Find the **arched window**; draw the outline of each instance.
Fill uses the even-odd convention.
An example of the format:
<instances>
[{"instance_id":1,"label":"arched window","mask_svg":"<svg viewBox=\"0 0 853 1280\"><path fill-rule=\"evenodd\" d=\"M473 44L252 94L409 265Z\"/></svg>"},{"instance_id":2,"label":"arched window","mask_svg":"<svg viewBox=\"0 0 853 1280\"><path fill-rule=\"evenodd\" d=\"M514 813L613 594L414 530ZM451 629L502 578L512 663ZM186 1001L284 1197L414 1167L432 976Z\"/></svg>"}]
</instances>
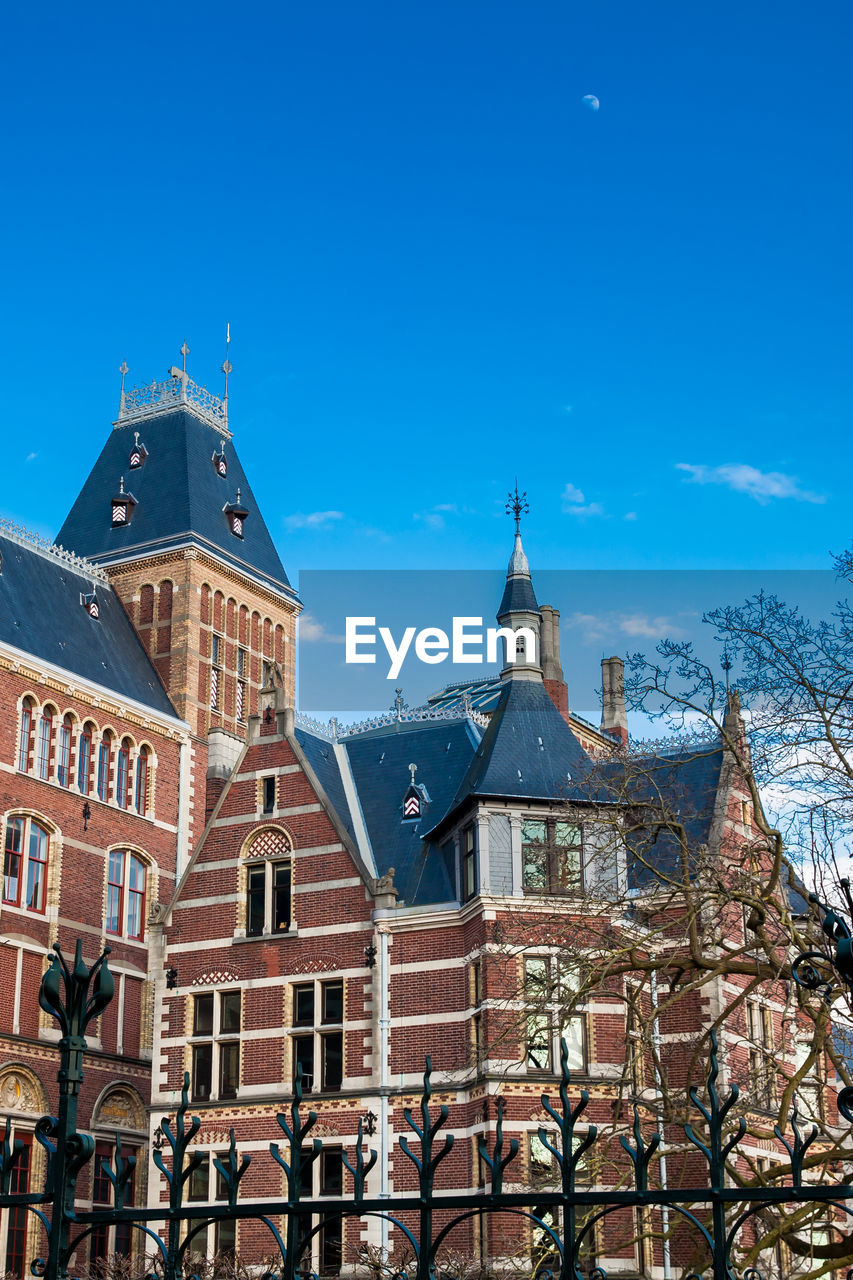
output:
<instances>
[{"instance_id":1,"label":"arched window","mask_svg":"<svg viewBox=\"0 0 853 1280\"><path fill-rule=\"evenodd\" d=\"M84 724L80 738L77 769L77 785L81 794L86 795L90 794L93 744L93 726L90 721Z\"/></svg>"},{"instance_id":2,"label":"arched window","mask_svg":"<svg viewBox=\"0 0 853 1280\"><path fill-rule=\"evenodd\" d=\"M129 781L131 744L129 738L124 738L118 751L116 785L116 801L120 807L127 808L129 803Z\"/></svg>"},{"instance_id":3,"label":"arched window","mask_svg":"<svg viewBox=\"0 0 853 1280\"><path fill-rule=\"evenodd\" d=\"M34 912L43 913L45 908L49 834L36 820L24 815L17 815L9 818L7 822L4 852L4 871L3 904L22 907Z\"/></svg>"},{"instance_id":4,"label":"arched window","mask_svg":"<svg viewBox=\"0 0 853 1280\"><path fill-rule=\"evenodd\" d=\"M143 939L145 923L146 864L139 855L129 850L118 849L110 851L108 861L107 905L105 927L107 933L138 940Z\"/></svg>"},{"instance_id":5,"label":"arched window","mask_svg":"<svg viewBox=\"0 0 853 1280\"><path fill-rule=\"evenodd\" d=\"M73 720L70 714L66 714L59 729L58 738L57 761L57 779L60 785L67 788L71 782L71 748L73 725Z\"/></svg>"},{"instance_id":6,"label":"arched window","mask_svg":"<svg viewBox=\"0 0 853 1280\"><path fill-rule=\"evenodd\" d=\"M98 747L97 776L97 796L102 802L107 802L109 798L110 774L112 747L112 736L109 731L105 731Z\"/></svg>"},{"instance_id":7,"label":"arched window","mask_svg":"<svg viewBox=\"0 0 853 1280\"><path fill-rule=\"evenodd\" d=\"M280 830L268 829L256 834L246 854L250 860L246 870L246 932L249 937L289 931L292 923L292 846L288 837Z\"/></svg>"},{"instance_id":8,"label":"arched window","mask_svg":"<svg viewBox=\"0 0 853 1280\"><path fill-rule=\"evenodd\" d=\"M135 810L144 816L148 810L148 801L150 750L146 745L140 748L136 764L134 802Z\"/></svg>"},{"instance_id":9,"label":"arched window","mask_svg":"<svg viewBox=\"0 0 853 1280\"><path fill-rule=\"evenodd\" d=\"M40 779L45 780L49 779L50 765L50 754L52 734L53 718L51 707L44 707L40 716L38 726L36 761L37 774Z\"/></svg>"},{"instance_id":10,"label":"arched window","mask_svg":"<svg viewBox=\"0 0 853 1280\"><path fill-rule=\"evenodd\" d=\"M28 767L32 733L34 704L32 698L26 698L22 704L21 723L18 757L18 769L23 772L27 771Z\"/></svg>"}]
</instances>

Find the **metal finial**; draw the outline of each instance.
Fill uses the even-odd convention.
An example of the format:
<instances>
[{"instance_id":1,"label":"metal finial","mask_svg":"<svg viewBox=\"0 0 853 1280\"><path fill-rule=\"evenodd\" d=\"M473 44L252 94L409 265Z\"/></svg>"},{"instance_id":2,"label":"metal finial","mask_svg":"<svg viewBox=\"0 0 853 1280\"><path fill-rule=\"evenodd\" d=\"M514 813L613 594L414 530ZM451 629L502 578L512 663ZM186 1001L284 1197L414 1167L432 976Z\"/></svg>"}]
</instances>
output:
<instances>
[{"instance_id":1,"label":"metal finial","mask_svg":"<svg viewBox=\"0 0 853 1280\"><path fill-rule=\"evenodd\" d=\"M730 690L730 681L729 674L732 668L732 664L727 647L724 647L721 662L721 667L725 674L726 693L728 701Z\"/></svg>"},{"instance_id":2,"label":"metal finial","mask_svg":"<svg viewBox=\"0 0 853 1280\"><path fill-rule=\"evenodd\" d=\"M120 479L120 494L124 495L124 479L123 474Z\"/></svg>"},{"instance_id":3,"label":"metal finial","mask_svg":"<svg viewBox=\"0 0 853 1280\"><path fill-rule=\"evenodd\" d=\"M240 504L241 500L241 491L239 487L238 487L236 495L236 500L237 504Z\"/></svg>"},{"instance_id":4,"label":"metal finial","mask_svg":"<svg viewBox=\"0 0 853 1280\"><path fill-rule=\"evenodd\" d=\"M186 374L186 359L191 350L185 340L180 349L183 359L182 368L183 373Z\"/></svg>"},{"instance_id":5,"label":"metal finial","mask_svg":"<svg viewBox=\"0 0 853 1280\"><path fill-rule=\"evenodd\" d=\"M411 785L414 785L415 778L415 774L417 770L417 765L413 763L409 763L408 767L411 777Z\"/></svg>"},{"instance_id":6,"label":"metal finial","mask_svg":"<svg viewBox=\"0 0 853 1280\"><path fill-rule=\"evenodd\" d=\"M514 491L509 491L505 511L514 517L516 535L520 530L520 521L522 514L529 513L529 505L526 499L526 491L519 493L516 478Z\"/></svg>"},{"instance_id":7,"label":"metal finial","mask_svg":"<svg viewBox=\"0 0 853 1280\"><path fill-rule=\"evenodd\" d=\"M134 435L135 446L138 448L139 444L139 432L135 430Z\"/></svg>"},{"instance_id":8,"label":"metal finial","mask_svg":"<svg viewBox=\"0 0 853 1280\"><path fill-rule=\"evenodd\" d=\"M126 376L129 371L129 367L125 359L118 369L121 375L120 408L120 415L125 407L125 380Z\"/></svg>"},{"instance_id":9,"label":"metal finial","mask_svg":"<svg viewBox=\"0 0 853 1280\"><path fill-rule=\"evenodd\" d=\"M223 405L224 403L224 413L225 423L227 426L228 414L228 378L232 368L229 358L230 348L230 321L226 326L226 342L225 359L221 367L223 373L225 377Z\"/></svg>"}]
</instances>

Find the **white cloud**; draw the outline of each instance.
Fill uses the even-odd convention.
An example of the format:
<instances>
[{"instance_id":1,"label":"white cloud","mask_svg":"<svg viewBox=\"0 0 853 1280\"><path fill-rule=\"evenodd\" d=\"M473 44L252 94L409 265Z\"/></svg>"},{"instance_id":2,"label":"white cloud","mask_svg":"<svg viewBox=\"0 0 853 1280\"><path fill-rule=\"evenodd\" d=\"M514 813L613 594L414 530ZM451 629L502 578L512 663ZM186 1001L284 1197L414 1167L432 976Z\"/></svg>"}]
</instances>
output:
<instances>
[{"instance_id":1,"label":"white cloud","mask_svg":"<svg viewBox=\"0 0 853 1280\"><path fill-rule=\"evenodd\" d=\"M633 614L623 616L617 619L619 629L628 636L653 639L672 638L681 638L689 634L666 616L651 617L647 615Z\"/></svg>"},{"instance_id":2,"label":"white cloud","mask_svg":"<svg viewBox=\"0 0 853 1280\"><path fill-rule=\"evenodd\" d=\"M637 520L637 513L634 511L629 511L622 517L626 521L632 522Z\"/></svg>"},{"instance_id":3,"label":"white cloud","mask_svg":"<svg viewBox=\"0 0 853 1280\"><path fill-rule=\"evenodd\" d=\"M330 510L307 513L295 513L284 518L284 524L289 528L316 528L343 519L345 513L338 511Z\"/></svg>"},{"instance_id":4,"label":"white cloud","mask_svg":"<svg viewBox=\"0 0 853 1280\"><path fill-rule=\"evenodd\" d=\"M667 638L678 639L690 634L666 615L652 616L638 613L622 614L612 613L598 614L576 613L565 619L565 626L581 631L584 643L592 644L606 640L617 644L619 636L655 640Z\"/></svg>"},{"instance_id":5,"label":"white cloud","mask_svg":"<svg viewBox=\"0 0 853 1280\"><path fill-rule=\"evenodd\" d=\"M771 500L789 498L797 501L821 504L826 501L825 496L800 488L797 477L779 472L763 472L759 469L745 464L726 464L715 467L683 463L678 463L675 468L687 473L689 481L700 484L719 484L735 491L747 494L762 505L767 505Z\"/></svg>"},{"instance_id":6,"label":"white cloud","mask_svg":"<svg viewBox=\"0 0 853 1280\"><path fill-rule=\"evenodd\" d=\"M597 502L587 503L583 492L571 483L567 483L561 496L562 508L563 512L579 518L598 516L603 516L605 512L603 506Z\"/></svg>"},{"instance_id":7,"label":"white cloud","mask_svg":"<svg viewBox=\"0 0 853 1280\"><path fill-rule=\"evenodd\" d=\"M459 509L456 503L441 503L426 511L414 513L413 519L424 524L429 528L436 531L443 530L446 526L445 514L458 514Z\"/></svg>"},{"instance_id":8,"label":"white cloud","mask_svg":"<svg viewBox=\"0 0 853 1280\"><path fill-rule=\"evenodd\" d=\"M322 641L336 643L341 643L344 638L327 632L323 623L316 619L310 613L302 613L297 620L297 636L300 641L305 642Z\"/></svg>"},{"instance_id":9,"label":"white cloud","mask_svg":"<svg viewBox=\"0 0 853 1280\"><path fill-rule=\"evenodd\" d=\"M38 451L36 451L28 454L25 460L28 463L34 461L38 456Z\"/></svg>"}]
</instances>

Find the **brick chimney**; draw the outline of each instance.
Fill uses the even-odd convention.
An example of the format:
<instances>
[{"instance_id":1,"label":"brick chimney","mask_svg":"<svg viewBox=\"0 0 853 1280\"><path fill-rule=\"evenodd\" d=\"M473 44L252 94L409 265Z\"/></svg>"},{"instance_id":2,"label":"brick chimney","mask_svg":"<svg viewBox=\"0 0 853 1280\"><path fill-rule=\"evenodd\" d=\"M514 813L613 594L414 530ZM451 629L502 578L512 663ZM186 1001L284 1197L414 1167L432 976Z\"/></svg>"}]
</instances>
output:
<instances>
[{"instance_id":1,"label":"brick chimney","mask_svg":"<svg viewBox=\"0 0 853 1280\"><path fill-rule=\"evenodd\" d=\"M624 687L624 661L616 655L601 660L602 679L602 711L601 730L618 741L623 746L627 746L629 741Z\"/></svg>"},{"instance_id":2,"label":"brick chimney","mask_svg":"<svg viewBox=\"0 0 853 1280\"><path fill-rule=\"evenodd\" d=\"M569 712L568 693L560 661L559 622L559 611L551 606L543 605L539 610L541 619L540 632L540 654L545 688L563 718L569 724Z\"/></svg>"}]
</instances>

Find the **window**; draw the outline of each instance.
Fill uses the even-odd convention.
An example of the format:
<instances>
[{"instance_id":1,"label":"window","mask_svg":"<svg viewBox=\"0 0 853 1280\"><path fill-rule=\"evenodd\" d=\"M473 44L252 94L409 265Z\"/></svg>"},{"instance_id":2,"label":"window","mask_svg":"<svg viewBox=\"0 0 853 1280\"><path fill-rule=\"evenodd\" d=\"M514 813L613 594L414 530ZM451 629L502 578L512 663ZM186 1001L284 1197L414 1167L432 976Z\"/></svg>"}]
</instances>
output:
<instances>
[{"instance_id":1,"label":"window","mask_svg":"<svg viewBox=\"0 0 853 1280\"><path fill-rule=\"evenodd\" d=\"M344 990L343 979L296 984L293 988L293 1073L295 1081L301 1068L303 1093L337 1091L341 1087L343 1076L343 1010Z\"/></svg>"},{"instance_id":2,"label":"window","mask_svg":"<svg viewBox=\"0 0 853 1280\"><path fill-rule=\"evenodd\" d=\"M90 784L92 757L92 746L93 740L91 723L86 723L80 738L77 773L78 789L82 795L88 795L90 791Z\"/></svg>"},{"instance_id":3,"label":"window","mask_svg":"<svg viewBox=\"0 0 853 1280\"><path fill-rule=\"evenodd\" d=\"M276 780L274 776L270 776L262 778L263 813L268 814L274 812L276 801Z\"/></svg>"},{"instance_id":4,"label":"window","mask_svg":"<svg viewBox=\"0 0 853 1280\"><path fill-rule=\"evenodd\" d=\"M247 651L243 648L237 648L237 680L235 698L235 709L237 722L245 722L247 705L246 698Z\"/></svg>"},{"instance_id":5,"label":"window","mask_svg":"<svg viewBox=\"0 0 853 1280\"><path fill-rule=\"evenodd\" d=\"M626 984L626 1081L633 1094L639 1094L646 1088L646 1043L644 1031L651 1010L644 1010L641 1003L641 988L631 984Z\"/></svg>"},{"instance_id":6,"label":"window","mask_svg":"<svg viewBox=\"0 0 853 1280\"><path fill-rule=\"evenodd\" d=\"M71 780L71 747L73 724L72 716L66 714L59 729L58 738L57 763L57 779L60 785L66 788L70 786Z\"/></svg>"},{"instance_id":7,"label":"window","mask_svg":"<svg viewBox=\"0 0 853 1280\"><path fill-rule=\"evenodd\" d=\"M809 1121L820 1124L824 1117L823 1106L824 1085L823 1074L823 1052L819 1051L816 1058L801 1081L797 1089L797 1102L799 1112ZM812 1046L809 1042L797 1041L794 1047L795 1069L798 1073L811 1055Z\"/></svg>"},{"instance_id":8,"label":"window","mask_svg":"<svg viewBox=\"0 0 853 1280\"><path fill-rule=\"evenodd\" d=\"M91 1238L90 1261L92 1265L106 1263L107 1259L116 1255L127 1257L131 1254L133 1229L130 1224L123 1223L111 1228L108 1224L100 1224L94 1228ZM113 1188L104 1166L111 1168L115 1159L115 1143L97 1141L95 1146L92 1201L93 1209L102 1209L113 1205ZM125 1204L133 1205L135 1198L135 1172L134 1168L127 1188ZM126 1161L131 1157L138 1157L138 1149L122 1145L121 1158Z\"/></svg>"},{"instance_id":9,"label":"window","mask_svg":"<svg viewBox=\"0 0 853 1280\"><path fill-rule=\"evenodd\" d=\"M49 779L50 765L50 753L52 734L52 715L49 708L44 708L40 717L38 727L36 759L37 774L40 779L45 780Z\"/></svg>"},{"instance_id":10,"label":"window","mask_svg":"<svg viewBox=\"0 0 853 1280\"><path fill-rule=\"evenodd\" d=\"M470 996L472 1008L471 1029L471 1044L475 1067L479 1066L483 1060L482 991L482 966L480 958L472 962L470 970Z\"/></svg>"},{"instance_id":11,"label":"window","mask_svg":"<svg viewBox=\"0 0 853 1280\"><path fill-rule=\"evenodd\" d=\"M466 902L475 896L477 889L477 861L476 830L473 823L462 830L460 837L461 843L461 867L462 901Z\"/></svg>"},{"instance_id":12,"label":"window","mask_svg":"<svg viewBox=\"0 0 853 1280\"><path fill-rule=\"evenodd\" d=\"M136 811L144 816L148 812L148 796L149 762L150 753L148 747L142 747L137 758L135 775L134 804Z\"/></svg>"},{"instance_id":13,"label":"window","mask_svg":"<svg viewBox=\"0 0 853 1280\"><path fill-rule=\"evenodd\" d=\"M25 1207L15 1207L7 1211L5 1241L5 1261L3 1269L7 1277L12 1276L19 1280L30 1275L31 1252L27 1246L28 1226L32 1218ZM30 1173L32 1165L33 1132L20 1131L15 1127L13 1138L24 1143L19 1161L12 1168L9 1190L11 1194L25 1194L30 1188Z\"/></svg>"},{"instance_id":14,"label":"window","mask_svg":"<svg viewBox=\"0 0 853 1280\"><path fill-rule=\"evenodd\" d=\"M220 706L222 679L222 656L223 644L221 635L213 634L211 638L211 661L210 684L210 710L218 710Z\"/></svg>"},{"instance_id":15,"label":"window","mask_svg":"<svg viewBox=\"0 0 853 1280\"><path fill-rule=\"evenodd\" d=\"M21 722L21 727L18 756L18 769L25 773L28 768L33 720L33 704L31 699L26 699L22 705Z\"/></svg>"},{"instance_id":16,"label":"window","mask_svg":"<svg viewBox=\"0 0 853 1280\"><path fill-rule=\"evenodd\" d=\"M26 908L31 911L43 913L45 908L47 864L49 844L49 833L33 819L25 816L14 816L7 820L4 855L4 881L3 904Z\"/></svg>"},{"instance_id":17,"label":"window","mask_svg":"<svg viewBox=\"0 0 853 1280\"><path fill-rule=\"evenodd\" d=\"M228 1156L226 1152L218 1153L205 1154L205 1159L193 1172L190 1178L187 1199L192 1202L228 1201L227 1184L215 1162L227 1162ZM219 1255L222 1261L226 1257L232 1257L236 1248L236 1220L228 1219L209 1224L206 1232L198 1232L193 1238L190 1248L191 1257L213 1253ZM202 1219L191 1221L195 1226Z\"/></svg>"},{"instance_id":18,"label":"window","mask_svg":"<svg viewBox=\"0 0 853 1280\"><path fill-rule=\"evenodd\" d=\"M580 890L582 883L582 862L583 840L582 827L572 822L554 819L528 819L522 822L522 861L524 889L533 892L558 894Z\"/></svg>"},{"instance_id":19,"label":"window","mask_svg":"<svg viewBox=\"0 0 853 1280\"><path fill-rule=\"evenodd\" d=\"M98 747L97 774L97 796L100 801L107 802L109 798L111 757L112 750L111 735L107 731L103 736Z\"/></svg>"},{"instance_id":20,"label":"window","mask_svg":"<svg viewBox=\"0 0 853 1280\"><path fill-rule=\"evenodd\" d=\"M573 966L562 965L556 956L527 956L524 960L524 1000L527 1007L526 1022L526 1062L529 1070L556 1073L560 1070L561 1040L566 1040L569 1070L581 1073L586 1070L586 1017L577 1011L577 973Z\"/></svg>"},{"instance_id":21,"label":"window","mask_svg":"<svg viewBox=\"0 0 853 1280\"><path fill-rule=\"evenodd\" d=\"M127 808L129 801L130 739L123 739L118 753L117 764L116 791L116 802L122 808Z\"/></svg>"},{"instance_id":22,"label":"window","mask_svg":"<svg viewBox=\"0 0 853 1280\"><path fill-rule=\"evenodd\" d=\"M141 941L144 935L145 917L146 867L141 857L130 850L110 850L108 862L107 906L105 928L107 933L124 936Z\"/></svg>"},{"instance_id":23,"label":"window","mask_svg":"<svg viewBox=\"0 0 853 1280\"><path fill-rule=\"evenodd\" d=\"M776 1065L774 1051L773 1015L769 1007L756 1001L746 1001L747 1028L750 1044L748 1053L750 1081L752 1088L755 1106L770 1110L774 1107L776 1090Z\"/></svg>"},{"instance_id":24,"label":"window","mask_svg":"<svg viewBox=\"0 0 853 1280\"><path fill-rule=\"evenodd\" d=\"M256 936L289 930L291 926L291 863L287 862L266 862L249 865L247 872L247 936Z\"/></svg>"},{"instance_id":25,"label":"window","mask_svg":"<svg viewBox=\"0 0 853 1280\"><path fill-rule=\"evenodd\" d=\"M208 992L193 996L192 1058L192 1097L194 1101L233 1098L237 1096L239 1081L241 1013L241 993L238 989L220 992ZM212 1092L215 1081L217 1093Z\"/></svg>"}]
</instances>

